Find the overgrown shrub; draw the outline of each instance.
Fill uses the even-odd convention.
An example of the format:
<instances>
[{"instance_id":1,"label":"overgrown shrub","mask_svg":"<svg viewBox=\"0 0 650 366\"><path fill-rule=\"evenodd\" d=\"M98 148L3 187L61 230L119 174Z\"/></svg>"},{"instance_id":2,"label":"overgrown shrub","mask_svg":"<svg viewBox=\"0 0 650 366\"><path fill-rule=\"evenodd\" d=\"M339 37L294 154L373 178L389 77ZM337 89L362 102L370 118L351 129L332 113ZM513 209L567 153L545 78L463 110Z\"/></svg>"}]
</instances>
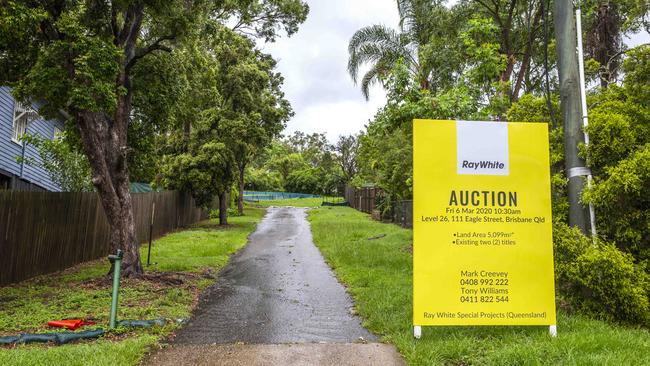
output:
<instances>
[{"instance_id":1,"label":"overgrown shrub","mask_svg":"<svg viewBox=\"0 0 650 366\"><path fill-rule=\"evenodd\" d=\"M563 223L554 223L553 229L554 251L555 265L556 283L560 286L566 285L570 278L569 273L572 267L576 263L578 259L592 244L589 238L585 236L576 228L571 228L567 225Z\"/></svg>"},{"instance_id":2,"label":"overgrown shrub","mask_svg":"<svg viewBox=\"0 0 650 366\"><path fill-rule=\"evenodd\" d=\"M636 263L630 254L622 252L612 244L599 242L595 245L576 228L570 228L561 222L554 225L554 237L556 284L559 296L570 304L571 308L597 317L638 324L650 325L650 275L648 275L645 263Z\"/></svg>"},{"instance_id":3,"label":"overgrown shrub","mask_svg":"<svg viewBox=\"0 0 650 366\"><path fill-rule=\"evenodd\" d=\"M237 208L230 207L229 209L228 207L227 213L228 217L235 217L244 216L238 212ZM217 209L211 209L209 215L209 219L214 220L218 220L219 218L219 210Z\"/></svg>"},{"instance_id":4,"label":"overgrown shrub","mask_svg":"<svg viewBox=\"0 0 650 366\"><path fill-rule=\"evenodd\" d=\"M243 216L243 214L240 214L237 208L228 208L227 213L228 217L236 217Z\"/></svg>"},{"instance_id":5,"label":"overgrown shrub","mask_svg":"<svg viewBox=\"0 0 650 366\"><path fill-rule=\"evenodd\" d=\"M581 307L589 312L602 315L611 315L615 318L625 321L650 325L650 318L648 292L650 281L649 277L641 267L635 264L631 255L621 251L611 244L601 244L597 247L591 247L579 257L575 265L569 272L571 277L575 282L591 291L591 295L584 299Z\"/></svg>"},{"instance_id":6,"label":"overgrown shrub","mask_svg":"<svg viewBox=\"0 0 650 366\"><path fill-rule=\"evenodd\" d=\"M317 194L321 193L319 175L317 169L313 168L307 168L290 173L286 181L285 186L286 190L290 192L306 193L311 194Z\"/></svg>"},{"instance_id":7,"label":"overgrown shrub","mask_svg":"<svg viewBox=\"0 0 650 366\"><path fill-rule=\"evenodd\" d=\"M245 176L245 189L255 191L283 191L282 178L280 173L262 168L247 168Z\"/></svg>"}]
</instances>

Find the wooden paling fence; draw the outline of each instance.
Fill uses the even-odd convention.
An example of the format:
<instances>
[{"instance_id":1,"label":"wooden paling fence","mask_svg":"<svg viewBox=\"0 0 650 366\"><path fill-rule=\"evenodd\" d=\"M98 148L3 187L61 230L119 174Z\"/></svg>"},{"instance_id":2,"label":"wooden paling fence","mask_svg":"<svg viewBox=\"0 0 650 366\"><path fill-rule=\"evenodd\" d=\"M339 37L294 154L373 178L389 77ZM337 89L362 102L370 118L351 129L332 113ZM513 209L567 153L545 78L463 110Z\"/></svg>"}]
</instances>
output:
<instances>
[{"instance_id":1,"label":"wooden paling fence","mask_svg":"<svg viewBox=\"0 0 650 366\"><path fill-rule=\"evenodd\" d=\"M98 194L91 192L59 193L49 192L28 192L8 191L0 193L0 285L17 282L38 275L58 271L82 262L99 258L108 254L109 248L109 227ZM154 212L153 238L159 237L171 231L207 218L209 212L196 207L190 195L172 191L132 194L136 234L137 240L141 243L148 240L150 223Z\"/></svg>"},{"instance_id":2,"label":"wooden paling fence","mask_svg":"<svg viewBox=\"0 0 650 366\"><path fill-rule=\"evenodd\" d=\"M381 189L373 187L364 187L358 188L347 186L345 190L345 200L349 203L351 207L363 212L372 213L375 209L377 205L377 201L381 196Z\"/></svg>"},{"instance_id":3,"label":"wooden paling fence","mask_svg":"<svg viewBox=\"0 0 650 366\"><path fill-rule=\"evenodd\" d=\"M411 228L413 223L412 200L393 201L390 205L386 205L384 212L380 213L378 207L385 198L383 191L379 188L375 187L365 187L357 188L350 186L346 186L345 191L345 198L351 207L360 211L371 214L376 218L381 220L393 222L407 228Z\"/></svg>"}]
</instances>

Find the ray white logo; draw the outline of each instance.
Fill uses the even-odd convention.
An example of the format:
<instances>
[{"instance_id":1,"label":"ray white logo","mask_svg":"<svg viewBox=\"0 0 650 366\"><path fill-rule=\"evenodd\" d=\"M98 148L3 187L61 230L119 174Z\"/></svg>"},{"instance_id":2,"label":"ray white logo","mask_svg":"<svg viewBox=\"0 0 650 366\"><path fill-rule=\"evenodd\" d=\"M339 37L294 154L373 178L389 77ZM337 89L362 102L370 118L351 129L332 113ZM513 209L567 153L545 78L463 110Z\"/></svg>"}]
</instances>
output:
<instances>
[{"instance_id":1,"label":"ray white logo","mask_svg":"<svg viewBox=\"0 0 650 366\"><path fill-rule=\"evenodd\" d=\"M483 122L457 121L456 125L457 129L457 173L460 175L509 175L508 127L507 123L495 122Z\"/></svg>"}]
</instances>

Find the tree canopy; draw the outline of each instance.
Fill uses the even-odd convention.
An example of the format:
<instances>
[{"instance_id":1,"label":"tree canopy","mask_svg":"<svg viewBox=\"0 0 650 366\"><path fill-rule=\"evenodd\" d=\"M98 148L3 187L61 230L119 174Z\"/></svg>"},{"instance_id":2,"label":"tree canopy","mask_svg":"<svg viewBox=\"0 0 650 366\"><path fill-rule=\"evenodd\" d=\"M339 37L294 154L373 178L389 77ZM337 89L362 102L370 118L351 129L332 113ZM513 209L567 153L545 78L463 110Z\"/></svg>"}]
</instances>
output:
<instances>
[{"instance_id":1,"label":"tree canopy","mask_svg":"<svg viewBox=\"0 0 650 366\"><path fill-rule=\"evenodd\" d=\"M201 60L202 67L210 71L202 74L199 79L189 81L190 86L176 113L183 118L182 128L175 131L168 139L162 170L162 184L169 188L190 191L199 204L207 206L218 196L223 203L227 200L226 195L237 178L242 186L246 167L257 153L272 141L283 129L286 121L292 114L291 107L281 91L282 77L274 71L275 62L271 57L256 50L252 41L227 28L223 27L210 35L197 40L191 49L192 59L185 60L191 63ZM222 207L223 214L221 219L224 224L226 207ZM187 114L186 107L191 108L195 113Z\"/></svg>"},{"instance_id":2,"label":"tree canopy","mask_svg":"<svg viewBox=\"0 0 650 366\"><path fill-rule=\"evenodd\" d=\"M283 31L291 35L306 18L308 7L301 0L205 1L111 1L50 0L41 2L25 1L2 1L0 9L0 82L12 86L14 95L21 100L38 100L43 102L38 112L48 118L64 114L76 129L91 169L91 180L100 196L111 230L110 242L113 250L120 248L125 252L124 275L138 275L143 272L135 239L133 211L129 189L129 162L134 163L132 146L141 151L150 151L151 142L145 143L137 137L146 136L152 127L149 123L157 117L149 111L163 108L166 84L152 78L148 71L156 68L155 61L143 66L151 57L164 52L172 52L187 41L203 34L209 34L234 21L233 30L271 42ZM129 135L141 144L129 143ZM163 89L146 89L158 85ZM139 172L145 176L151 173ZM160 91L161 98L155 96Z\"/></svg>"}]
</instances>

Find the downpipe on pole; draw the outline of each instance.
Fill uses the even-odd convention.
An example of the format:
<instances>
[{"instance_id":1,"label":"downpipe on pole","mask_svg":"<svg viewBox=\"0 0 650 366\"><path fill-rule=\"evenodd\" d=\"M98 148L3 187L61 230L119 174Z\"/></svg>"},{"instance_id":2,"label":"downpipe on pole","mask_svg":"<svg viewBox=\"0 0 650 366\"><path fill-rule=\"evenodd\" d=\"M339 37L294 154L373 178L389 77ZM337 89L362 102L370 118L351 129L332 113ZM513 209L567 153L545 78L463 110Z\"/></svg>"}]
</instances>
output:
<instances>
[{"instance_id":1,"label":"downpipe on pole","mask_svg":"<svg viewBox=\"0 0 650 366\"><path fill-rule=\"evenodd\" d=\"M582 30L581 17L581 10L578 6L576 10L577 46L579 70L579 79L581 99L583 130L585 142L585 146L589 146L589 136L586 130L588 123L588 113L586 95L586 90L584 64ZM590 202L589 205L589 211L592 241L595 244L597 234L596 229L594 204ZM592 186L592 175L590 169L587 175L587 186L589 190Z\"/></svg>"}]
</instances>

